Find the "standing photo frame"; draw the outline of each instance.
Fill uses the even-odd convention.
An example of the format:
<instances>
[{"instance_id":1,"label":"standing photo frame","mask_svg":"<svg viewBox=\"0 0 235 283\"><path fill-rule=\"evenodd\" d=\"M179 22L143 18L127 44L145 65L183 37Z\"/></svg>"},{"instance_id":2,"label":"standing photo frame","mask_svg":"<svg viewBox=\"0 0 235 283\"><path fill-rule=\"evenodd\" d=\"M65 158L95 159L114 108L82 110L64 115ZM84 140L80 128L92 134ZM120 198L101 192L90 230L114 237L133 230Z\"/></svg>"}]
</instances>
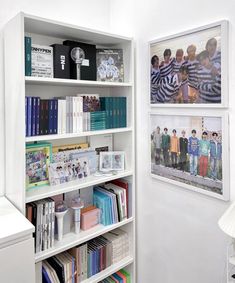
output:
<instances>
[{"instance_id":1,"label":"standing photo frame","mask_svg":"<svg viewBox=\"0 0 235 283\"><path fill-rule=\"evenodd\" d=\"M150 68L149 89L150 103L151 107L186 107L203 108L201 107L219 108L228 107L228 21L224 20L173 35L150 41L149 44L149 60Z\"/></svg>"},{"instance_id":2,"label":"standing photo frame","mask_svg":"<svg viewBox=\"0 0 235 283\"><path fill-rule=\"evenodd\" d=\"M229 136L228 132L229 124L227 111L200 110L196 109L192 112L181 113L180 109L173 110L168 114L162 110L150 112L149 117L149 137L150 171L153 178L176 185L176 186L184 188L217 198L223 200L229 200Z\"/></svg>"},{"instance_id":3,"label":"standing photo frame","mask_svg":"<svg viewBox=\"0 0 235 283\"><path fill-rule=\"evenodd\" d=\"M49 185L49 171L48 171L51 160L52 150L52 145L49 143L38 143L34 144L27 144L26 147L25 159L26 161L26 189L29 189L41 186L48 185Z\"/></svg>"}]
</instances>

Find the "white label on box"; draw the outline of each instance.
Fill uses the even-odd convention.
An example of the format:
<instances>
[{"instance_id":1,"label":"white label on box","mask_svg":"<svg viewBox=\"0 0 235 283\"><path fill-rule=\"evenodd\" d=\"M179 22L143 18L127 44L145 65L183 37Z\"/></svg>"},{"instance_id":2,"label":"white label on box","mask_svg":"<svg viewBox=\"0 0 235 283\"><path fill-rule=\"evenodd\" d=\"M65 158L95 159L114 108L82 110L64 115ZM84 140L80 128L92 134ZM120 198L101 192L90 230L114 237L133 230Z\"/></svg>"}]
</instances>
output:
<instances>
[{"instance_id":1,"label":"white label on box","mask_svg":"<svg viewBox=\"0 0 235 283\"><path fill-rule=\"evenodd\" d=\"M82 66L88 66L89 68L89 59L83 59L82 64Z\"/></svg>"}]
</instances>

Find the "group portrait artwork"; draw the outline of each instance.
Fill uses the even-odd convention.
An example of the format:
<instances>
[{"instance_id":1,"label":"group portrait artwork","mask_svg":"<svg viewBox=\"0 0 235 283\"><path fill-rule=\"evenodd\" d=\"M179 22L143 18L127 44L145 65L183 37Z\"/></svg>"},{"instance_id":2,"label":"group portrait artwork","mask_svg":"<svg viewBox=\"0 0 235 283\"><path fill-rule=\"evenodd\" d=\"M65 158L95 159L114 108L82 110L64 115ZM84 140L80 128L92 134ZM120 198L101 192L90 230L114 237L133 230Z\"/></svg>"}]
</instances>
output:
<instances>
[{"instance_id":1,"label":"group portrait artwork","mask_svg":"<svg viewBox=\"0 0 235 283\"><path fill-rule=\"evenodd\" d=\"M197 34L190 36L185 36L177 40L172 39L165 42L160 42L151 46L151 103L154 104L161 103L180 104L201 104L208 103L212 104L217 103L221 103L221 59L220 32L197 33Z\"/></svg>"},{"instance_id":2,"label":"group portrait artwork","mask_svg":"<svg viewBox=\"0 0 235 283\"><path fill-rule=\"evenodd\" d=\"M171 130L169 130L167 125L158 126L160 124L155 124L151 133L151 153L152 173L164 177L205 189L221 193L222 187L222 134L220 130L203 129L203 118L199 118L200 123L195 123L195 128L192 122L190 127L184 127L184 122L182 122L182 127L171 128Z\"/></svg>"}]
</instances>

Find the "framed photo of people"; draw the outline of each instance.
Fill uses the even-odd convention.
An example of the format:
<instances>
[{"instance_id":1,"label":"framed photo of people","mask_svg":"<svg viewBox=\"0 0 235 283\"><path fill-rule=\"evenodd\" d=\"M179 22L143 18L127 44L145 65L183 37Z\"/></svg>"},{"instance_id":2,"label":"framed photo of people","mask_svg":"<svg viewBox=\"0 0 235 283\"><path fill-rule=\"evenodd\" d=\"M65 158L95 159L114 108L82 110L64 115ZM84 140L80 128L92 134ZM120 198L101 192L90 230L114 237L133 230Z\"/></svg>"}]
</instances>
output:
<instances>
[{"instance_id":1,"label":"framed photo of people","mask_svg":"<svg viewBox=\"0 0 235 283\"><path fill-rule=\"evenodd\" d=\"M149 84L150 104L154 107L172 106L201 107L228 107L228 101L228 22L224 20L219 22L163 38L151 41L149 44L149 57L150 75Z\"/></svg>"},{"instance_id":2,"label":"framed photo of people","mask_svg":"<svg viewBox=\"0 0 235 283\"><path fill-rule=\"evenodd\" d=\"M196 109L192 112L182 114L179 109L172 110L170 114L166 114L166 110L162 109L150 113L150 129L149 136L151 167L151 176L163 181L224 200L229 200L229 160L228 113L225 111L202 110Z\"/></svg>"}]
</instances>

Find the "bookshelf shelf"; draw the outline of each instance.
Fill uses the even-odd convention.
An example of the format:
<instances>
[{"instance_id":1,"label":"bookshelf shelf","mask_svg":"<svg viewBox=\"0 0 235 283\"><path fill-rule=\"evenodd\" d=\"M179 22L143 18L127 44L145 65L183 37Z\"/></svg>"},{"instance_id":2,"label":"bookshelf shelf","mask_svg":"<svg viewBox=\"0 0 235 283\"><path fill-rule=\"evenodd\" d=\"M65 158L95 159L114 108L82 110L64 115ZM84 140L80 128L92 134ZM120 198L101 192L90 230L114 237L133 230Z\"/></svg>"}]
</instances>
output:
<instances>
[{"instance_id":1,"label":"bookshelf shelf","mask_svg":"<svg viewBox=\"0 0 235 283\"><path fill-rule=\"evenodd\" d=\"M46 186L40 187L26 191L26 198L25 202L27 203L41 199L64 193L69 192L71 192L75 190L84 189L87 187L92 186L106 182L114 180L114 179L127 177L132 175L134 173L131 171L126 171L110 176L90 176L81 180L75 181L73 181L56 186Z\"/></svg>"},{"instance_id":2,"label":"bookshelf shelf","mask_svg":"<svg viewBox=\"0 0 235 283\"><path fill-rule=\"evenodd\" d=\"M132 128L130 127L126 127L128 128L117 128L104 130L94 131L85 132L77 133L71 133L52 135L44 135L40 136L26 137L25 140L26 142L47 141L66 139L75 138L85 137L89 136L102 135L108 134L123 133L132 131Z\"/></svg>"},{"instance_id":3,"label":"bookshelf shelf","mask_svg":"<svg viewBox=\"0 0 235 283\"><path fill-rule=\"evenodd\" d=\"M78 86L97 87L132 87L132 83L126 83L110 82L90 81L84 80L64 79L50 78L32 77L26 76L25 78L25 82L26 84L35 85L43 85L62 86Z\"/></svg>"},{"instance_id":4,"label":"bookshelf shelf","mask_svg":"<svg viewBox=\"0 0 235 283\"><path fill-rule=\"evenodd\" d=\"M44 251L36 254L35 257L35 261L36 263L52 256L56 254L60 253L73 247L83 243L101 235L117 228L133 222L133 217L132 217L125 220L112 225L104 226L100 224L93 228L86 231L81 231L80 234L76 234L72 232L69 233L64 235L62 240L60 241L55 240L55 244L54 247Z\"/></svg>"},{"instance_id":5,"label":"bookshelf shelf","mask_svg":"<svg viewBox=\"0 0 235 283\"><path fill-rule=\"evenodd\" d=\"M133 263L134 259L135 258L128 256L130 257L127 257L121 261L115 264L114 264L101 272L87 279L82 281L82 283L96 283L102 280L116 272L121 269Z\"/></svg>"},{"instance_id":6,"label":"bookshelf shelf","mask_svg":"<svg viewBox=\"0 0 235 283\"><path fill-rule=\"evenodd\" d=\"M103 271L82 282L83 283L93 283L98 282L120 269L126 267L131 276L131 281L136 283L135 274L136 270L135 255L135 122L134 63L134 46L132 38L88 29L37 17L23 13L20 13L7 23L4 29L5 93L5 126L6 132L5 136L6 152L12 152L6 159L5 165L6 169L6 197L24 214L26 210L26 204L35 201L65 193L71 193L83 189L82 193L86 194L86 188L124 177L132 185L129 197L129 203L132 209L131 218L115 224L107 226L99 225L87 231L83 231L78 235L72 232L65 235L62 241L55 241L54 247L35 255L36 272L32 270L35 275L35 283L42 283L41 268L43 260L92 239L116 228L120 227L128 234L130 241L130 256L115 264ZM56 186L43 186L26 191L26 180L25 163L26 143L48 141L54 146L78 143L92 143L91 140L95 140L91 146L98 145L101 135L111 135L111 146L113 151L125 151L126 171L110 176L90 176L81 180L74 181ZM126 97L127 113L127 127L60 135L49 135L25 137L25 98L29 96L47 99L58 97L72 96L83 94L96 94L102 97ZM33 43L48 46L55 43L62 44L64 40L73 40L93 44L98 48L123 49L124 77L124 83L119 83L65 79L29 77L25 75L25 51L24 42L25 36L30 36ZM17 165L17 170L9 170L13 165Z\"/></svg>"}]
</instances>

